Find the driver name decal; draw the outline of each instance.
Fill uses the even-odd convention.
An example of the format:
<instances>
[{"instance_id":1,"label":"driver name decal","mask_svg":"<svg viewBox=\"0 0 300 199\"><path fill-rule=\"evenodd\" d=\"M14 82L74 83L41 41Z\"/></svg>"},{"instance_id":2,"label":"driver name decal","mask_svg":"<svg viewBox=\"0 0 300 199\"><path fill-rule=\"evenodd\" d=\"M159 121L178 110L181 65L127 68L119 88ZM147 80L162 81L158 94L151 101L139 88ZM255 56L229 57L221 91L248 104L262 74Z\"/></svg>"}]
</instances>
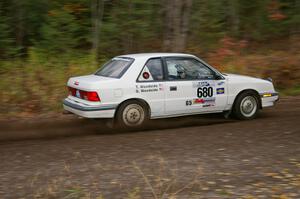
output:
<instances>
[{"instance_id":1,"label":"driver name decal","mask_svg":"<svg viewBox=\"0 0 300 199\"><path fill-rule=\"evenodd\" d=\"M136 93L140 93L153 92L163 91L164 90L163 88L163 84L144 84L142 85L136 85Z\"/></svg>"}]
</instances>

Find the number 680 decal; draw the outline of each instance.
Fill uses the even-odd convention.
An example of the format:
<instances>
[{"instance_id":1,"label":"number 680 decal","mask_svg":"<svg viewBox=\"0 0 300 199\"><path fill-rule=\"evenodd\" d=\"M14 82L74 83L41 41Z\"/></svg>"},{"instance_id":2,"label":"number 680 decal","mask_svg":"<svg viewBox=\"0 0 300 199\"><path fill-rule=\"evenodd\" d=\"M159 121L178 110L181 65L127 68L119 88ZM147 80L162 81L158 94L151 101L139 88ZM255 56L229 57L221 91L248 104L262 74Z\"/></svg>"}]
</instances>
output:
<instances>
[{"instance_id":1,"label":"number 680 decal","mask_svg":"<svg viewBox=\"0 0 300 199\"><path fill-rule=\"evenodd\" d=\"M213 88L211 87L199 87L197 90L197 96L198 98L207 97L212 97L213 95Z\"/></svg>"}]
</instances>

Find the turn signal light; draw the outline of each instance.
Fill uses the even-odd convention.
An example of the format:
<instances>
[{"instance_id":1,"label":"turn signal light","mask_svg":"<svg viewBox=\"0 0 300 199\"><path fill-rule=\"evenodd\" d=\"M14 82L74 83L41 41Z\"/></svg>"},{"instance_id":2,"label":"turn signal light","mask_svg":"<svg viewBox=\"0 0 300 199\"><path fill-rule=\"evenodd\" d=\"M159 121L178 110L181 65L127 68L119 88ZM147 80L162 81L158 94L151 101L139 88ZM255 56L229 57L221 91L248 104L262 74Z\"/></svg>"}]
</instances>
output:
<instances>
[{"instance_id":1,"label":"turn signal light","mask_svg":"<svg viewBox=\"0 0 300 199\"><path fill-rule=\"evenodd\" d=\"M263 97L272 97L272 94L270 93L267 93L263 94Z\"/></svg>"}]
</instances>

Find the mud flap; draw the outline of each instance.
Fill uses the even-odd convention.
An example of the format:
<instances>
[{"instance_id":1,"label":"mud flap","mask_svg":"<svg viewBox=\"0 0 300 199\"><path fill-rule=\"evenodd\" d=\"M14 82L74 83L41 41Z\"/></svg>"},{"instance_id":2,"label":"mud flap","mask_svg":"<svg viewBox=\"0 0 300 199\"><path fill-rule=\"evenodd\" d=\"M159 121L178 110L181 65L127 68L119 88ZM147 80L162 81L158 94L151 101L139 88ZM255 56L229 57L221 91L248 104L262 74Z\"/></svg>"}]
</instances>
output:
<instances>
[{"instance_id":1,"label":"mud flap","mask_svg":"<svg viewBox=\"0 0 300 199\"><path fill-rule=\"evenodd\" d=\"M230 116L232 112L232 110L228 110L230 111L225 111L223 112L224 118L229 119Z\"/></svg>"}]
</instances>

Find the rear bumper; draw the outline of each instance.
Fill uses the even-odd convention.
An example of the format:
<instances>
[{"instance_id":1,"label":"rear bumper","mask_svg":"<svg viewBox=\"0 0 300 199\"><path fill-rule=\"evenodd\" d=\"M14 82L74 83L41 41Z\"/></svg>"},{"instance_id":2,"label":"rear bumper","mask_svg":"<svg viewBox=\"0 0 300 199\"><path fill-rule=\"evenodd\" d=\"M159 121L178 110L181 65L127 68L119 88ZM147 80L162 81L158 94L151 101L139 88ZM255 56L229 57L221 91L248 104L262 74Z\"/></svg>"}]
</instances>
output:
<instances>
[{"instance_id":1,"label":"rear bumper","mask_svg":"<svg viewBox=\"0 0 300 199\"><path fill-rule=\"evenodd\" d=\"M274 92L272 93L264 93L260 94L261 97L262 107L267 107L274 106L275 104L279 99L279 94L278 92Z\"/></svg>"},{"instance_id":2,"label":"rear bumper","mask_svg":"<svg viewBox=\"0 0 300 199\"><path fill-rule=\"evenodd\" d=\"M113 118L117 107L117 105L111 105L93 106L89 106L66 98L63 102L63 105L64 109L79 116L87 118Z\"/></svg>"}]
</instances>

